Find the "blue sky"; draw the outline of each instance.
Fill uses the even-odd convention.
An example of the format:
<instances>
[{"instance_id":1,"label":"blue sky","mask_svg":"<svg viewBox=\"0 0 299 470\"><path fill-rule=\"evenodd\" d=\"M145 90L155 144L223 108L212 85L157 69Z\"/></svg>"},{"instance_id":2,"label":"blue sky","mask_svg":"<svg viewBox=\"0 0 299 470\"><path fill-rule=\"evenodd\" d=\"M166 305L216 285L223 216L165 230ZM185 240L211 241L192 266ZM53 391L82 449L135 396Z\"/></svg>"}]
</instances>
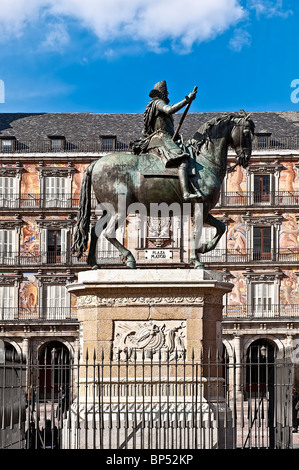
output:
<instances>
[{"instance_id":1,"label":"blue sky","mask_svg":"<svg viewBox=\"0 0 299 470\"><path fill-rule=\"evenodd\" d=\"M291 95L299 86L299 4L298 0L66 0L0 0L0 77L5 86L5 102L0 104L0 112L94 112L99 113L142 112L149 99L148 94L154 84L163 79L167 81L171 103L179 101L197 85L198 89L197 99L192 103L191 111L236 111L299 110L299 103L292 102ZM293 80L298 80L296 88L290 87Z\"/></svg>"}]
</instances>

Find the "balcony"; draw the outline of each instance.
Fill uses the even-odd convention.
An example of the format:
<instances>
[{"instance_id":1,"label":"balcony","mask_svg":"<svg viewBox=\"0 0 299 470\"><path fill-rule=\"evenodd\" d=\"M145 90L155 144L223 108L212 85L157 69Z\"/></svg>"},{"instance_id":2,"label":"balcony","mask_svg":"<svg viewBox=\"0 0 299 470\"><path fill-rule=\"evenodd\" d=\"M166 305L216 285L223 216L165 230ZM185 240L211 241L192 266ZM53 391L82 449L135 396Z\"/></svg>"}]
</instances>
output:
<instances>
[{"instance_id":1,"label":"balcony","mask_svg":"<svg viewBox=\"0 0 299 470\"><path fill-rule=\"evenodd\" d=\"M292 192L286 191L276 191L269 193L261 194L253 192L247 192L227 192L222 194L218 206L232 207L261 206L293 206L297 207L299 203L299 191L293 191Z\"/></svg>"},{"instance_id":2,"label":"balcony","mask_svg":"<svg viewBox=\"0 0 299 470\"><path fill-rule=\"evenodd\" d=\"M21 254L14 252L0 253L0 266L9 267L7 266L28 267L34 267L43 265L48 266L54 265L69 266L87 266L87 255L83 255L78 261L77 257L68 251L52 251L40 252L35 251L31 252L28 252ZM123 264L121 255L119 253L104 251L99 251L97 257L98 264L114 264L121 265Z\"/></svg>"},{"instance_id":3,"label":"balcony","mask_svg":"<svg viewBox=\"0 0 299 470\"><path fill-rule=\"evenodd\" d=\"M292 318L299 319L299 304L275 304L265 307L261 306L257 306L243 305L228 305L224 307L223 312L223 318L228 320L233 319L242 319L246 320L261 319L287 319Z\"/></svg>"},{"instance_id":4,"label":"balcony","mask_svg":"<svg viewBox=\"0 0 299 470\"><path fill-rule=\"evenodd\" d=\"M102 139L90 141L78 141L70 142L65 140L62 145L53 145L50 139L48 140L14 141L14 145L8 146L0 147L0 154L27 154L31 153L35 154L46 153L56 154L73 153L81 153L85 154L114 152L130 151L130 141L116 141L115 143L107 142L106 139Z\"/></svg>"},{"instance_id":5,"label":"balcony","mask_svg":"<svg viewBox=\"0 0 299 470\"><path fill-rule=\"evenodd\" d=\"M79 209L79 198L73 198L71 194L54 194L50 196L48 195L43 196L39 194L27 193L29 194L21 194L21 197L17 194L12 194L8 195L0 194L0 209L46 209ZM92 210L96 207L97 203L95 198L92 198L91 203Z\"/></svg>"},{"instance_id":6,"label":"balcony","mask_svg":"<svg viewBox=\"0 0 299 470\"><path fill-rule=\"evenodd\" d=\"M273 250L269 252L265 252L258 250L253 250L247 249L242 251L230 249L217 249L205 254L199 256L202 263L209 264L231 264L258 263L262 263L266 264L274 262L288 264L298 264L299 260L299 248L283 248L285 249Z\"/></svg>"},{"instance_id":7,"label":"balcony","mask_svg":"<svg viewBox=\"0 0 299 470\"><path fill-rule=\"evenodd\" d=\"M77 321L77 309L74 307L34 307L36 308L0 307L0 323L5 322L16 322L33 321L42 322L53 321L61 321L66 322Z\"/></svg>"}]
</instances>

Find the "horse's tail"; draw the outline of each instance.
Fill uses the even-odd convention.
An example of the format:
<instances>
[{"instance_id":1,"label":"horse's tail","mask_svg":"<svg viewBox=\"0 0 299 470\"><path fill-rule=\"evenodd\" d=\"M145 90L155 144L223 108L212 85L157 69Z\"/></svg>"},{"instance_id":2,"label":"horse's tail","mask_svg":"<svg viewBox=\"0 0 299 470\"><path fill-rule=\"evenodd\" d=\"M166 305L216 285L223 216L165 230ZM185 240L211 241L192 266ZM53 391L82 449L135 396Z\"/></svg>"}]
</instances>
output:
<instances>
[{"instance_id":1,"label":"horse's tail","mask_svg":"<svg viewBox=\"0 0 299 470\"><path fill-rule=\"evenodd\" d=\"M87 248L89 236L90 221L91 209L91 178L93 167L97 161L93 161L87 168L83 177L80 190L79 209L77 215L77 221L75 229L74 241L72 247L72 253L77 253L77 258L80 259L83 253Z\"/></svg>"}]
</instances>

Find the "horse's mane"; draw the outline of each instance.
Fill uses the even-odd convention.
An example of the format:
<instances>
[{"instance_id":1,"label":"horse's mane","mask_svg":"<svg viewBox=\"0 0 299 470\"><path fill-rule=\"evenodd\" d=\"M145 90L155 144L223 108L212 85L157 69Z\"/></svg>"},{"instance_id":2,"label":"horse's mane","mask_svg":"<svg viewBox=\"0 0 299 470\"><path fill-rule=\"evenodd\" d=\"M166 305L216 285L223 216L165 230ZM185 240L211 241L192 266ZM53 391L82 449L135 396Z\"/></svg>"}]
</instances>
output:
<instances>
[{"instance_id":1,"label":"horse's mane","mask_svg":"<svg viewBox=\"0 0 299 470\"><path fill-rule=\"evenodd\" d=\"M252 133L254 133L254 122L250 119L250 115L246 114L244 110L240 112L228 113L222 114L211 119L204 123L193 136L193 140L197 141L197 145L200 145L212 137L212 130L217 126L221 125L233 120L237 122L237 123L242 120L246 119L250 125Z\"/></svg>"}]
</instances>

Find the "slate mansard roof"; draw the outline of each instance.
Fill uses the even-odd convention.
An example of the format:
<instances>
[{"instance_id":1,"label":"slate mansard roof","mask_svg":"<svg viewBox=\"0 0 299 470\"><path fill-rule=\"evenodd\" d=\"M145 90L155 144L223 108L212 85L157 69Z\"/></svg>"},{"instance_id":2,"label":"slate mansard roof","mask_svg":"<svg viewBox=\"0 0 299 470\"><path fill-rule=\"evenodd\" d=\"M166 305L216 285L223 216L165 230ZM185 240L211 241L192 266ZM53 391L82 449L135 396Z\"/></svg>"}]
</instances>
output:
<instances>
[{"instance_id":1,"label":"slate mansard roof","mask_svg":"<svg viewBox=\"0 0 299 470\"><path fill-rule=\"evenodd\" d=\"M102 136L114 135L120 141L128 142L141 136L143 128L143 113L129 114L107 114L85 113L0 113L0 137L14 136L18 141L32 141L47 140L50 135L64 136L69 141L94 140ZM274 112L254 112L250 113L256 126L255 133L267 132L276 137L299 137L299 111L276 111ZM212 118L223 113L189 113L184 121L181 131L185 139L191 138L202 124ZM177 113L175 117L175 125L178 124L181 114Z\"/></svg>"}]
</instances>

